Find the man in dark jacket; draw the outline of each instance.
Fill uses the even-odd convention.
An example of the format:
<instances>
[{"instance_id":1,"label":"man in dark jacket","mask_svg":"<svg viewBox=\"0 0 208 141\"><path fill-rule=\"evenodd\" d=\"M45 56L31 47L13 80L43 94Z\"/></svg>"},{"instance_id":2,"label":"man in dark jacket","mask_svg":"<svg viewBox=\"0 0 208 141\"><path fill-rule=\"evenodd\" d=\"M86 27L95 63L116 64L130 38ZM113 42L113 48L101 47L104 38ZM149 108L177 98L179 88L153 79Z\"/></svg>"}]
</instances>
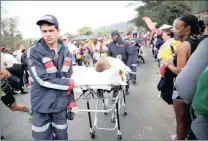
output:
<instances>
[{"instance_id":1,"label":"man in dark jacket","mask_svg":"<svg viewBox=\"0 0 208 141\"><path fill-rule=\"evenodd\" d=\"M108 46L108 56L113 57L115 58L119 56L119 55L122 56L122 60L126 66L127 64L128 59L128 55L129 51L128 53L129 46L128 42L125 41L121 39L120 34L120 32L116 30L112 32L111 35L113 40ZM129 93L128 88L129 90L129 82L127 82L128 84L126 88L126 95L130 94ZM117 94L117 91L119 91L115 89L114 92L114 98Z\"/></svg>"},{"instance_id":2,"label":"man in dark jacket","mask_svg":"<svg viewBox=\"0 0 208 141\"><path fill-rule=\"evenodd\" d=\"M67 127L67 107L69 102L73 105L74 96L72 90L74 86L74 80L70 79L72 72L71 55L68 49L62 42L58 40L59 33L60 31L58 22L55 16L51 15L44 15L37 23L40 27L41 32L43 37L38 42L28 49L27 53L28 67L31 76L33 80L31 90L31 104L33 112L32 131L32 135L35 140L50 140L54 139L54 133L57 140L68 140Z\"/></svg>"}]
</instances>

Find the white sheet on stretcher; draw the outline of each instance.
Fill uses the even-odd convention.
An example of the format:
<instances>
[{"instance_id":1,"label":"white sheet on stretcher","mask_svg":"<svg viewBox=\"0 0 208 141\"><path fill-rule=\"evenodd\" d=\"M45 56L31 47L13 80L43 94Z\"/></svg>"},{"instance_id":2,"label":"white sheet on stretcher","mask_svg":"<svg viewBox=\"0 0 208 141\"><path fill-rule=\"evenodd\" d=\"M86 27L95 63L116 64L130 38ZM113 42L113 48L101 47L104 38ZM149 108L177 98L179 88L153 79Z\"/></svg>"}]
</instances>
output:
<instances>
[{"instance_id":1,"label":"white sheet on stretcher","mask_svg":"<svg viewBox=\"0 0 208 141\"><path fill-rule=\"evenodd\" d=\"M78 89L82 89L86 90L88 88L95 89L99 89L110 90L112 85L127 85L126 82L127 81L123 81L119 73L119 69L120 70L125 74L128 74L132 70L128 67L121 61L119 59L108 57L108 59L112 67L109 69L102 72L96 72L94 67L92 67L76 66L73 67L73 73L71 77L76 82L80 85L80 88L75 88L74 91L81 91Z\"/></svg>"}]
</instances>

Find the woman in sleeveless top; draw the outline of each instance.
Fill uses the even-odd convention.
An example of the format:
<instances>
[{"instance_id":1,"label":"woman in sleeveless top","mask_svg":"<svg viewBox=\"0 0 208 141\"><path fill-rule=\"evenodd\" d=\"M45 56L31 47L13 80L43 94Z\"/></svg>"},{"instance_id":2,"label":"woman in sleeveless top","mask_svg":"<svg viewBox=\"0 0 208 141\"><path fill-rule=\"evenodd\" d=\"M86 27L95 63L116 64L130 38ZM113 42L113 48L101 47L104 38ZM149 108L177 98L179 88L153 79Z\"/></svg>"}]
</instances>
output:
<instances>
[{"instance_id":1,"label":"woman in sleeveless top","mask_svg":"<svg viewBox=\"0 0 208 141\"><path fill-rule=\"evenodd\" d=\"M202 33L204 29L203 28L200 24L201 21L197 20L199 19L193 15L186 15L188 16L184 16L177 19L175 27L175 33L178 38L182 38L183 42L177 47L177 51L174 63L174 65L169 62L169 60L165 59L162 60L163 65L164 65L172 72L177 76L183 69L192 53L195 51L200 41L197 37ZM187 120L189 110L189 106L185 104L183 100L177 95L176 96L174 92L173 94L173 105L176 117L177 126L176 129L176 133L177 135L172 136L173 141L174 140L183 140L187 137L188 123L187 124L188 118Z\"/></svg>"}]
</instances>

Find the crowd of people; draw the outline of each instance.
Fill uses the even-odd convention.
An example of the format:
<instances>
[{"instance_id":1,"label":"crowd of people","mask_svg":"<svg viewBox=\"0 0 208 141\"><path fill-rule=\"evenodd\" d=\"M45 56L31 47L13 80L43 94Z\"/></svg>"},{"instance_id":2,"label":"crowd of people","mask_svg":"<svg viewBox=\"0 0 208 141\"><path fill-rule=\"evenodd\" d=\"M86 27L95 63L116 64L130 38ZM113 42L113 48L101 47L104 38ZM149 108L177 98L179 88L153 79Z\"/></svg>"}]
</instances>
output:
<instances>
[{"instance_id":1,"label":"crowd of people","mask_svg":"<svg viewBox=\"0 0 208 141\"><path fill-rule=\"evenodd\" d=\"M175 20L174 24L174 28L170 28L155 32L151 41L152 51L154 57L158 62L158 71L161 78L157 86L159 91L161 91L161 96L163 100L169 104L173 104L173 106L175 113L177 126L176 127L176 135L171 136L173 140L196 139L208 139L208 127L207 123L208 107L207 98L208 90L207 92L208 84L207 78L208 57L208 44L207 40L208 30L208 20L202 20L193 15L186 15L188 16L183 16Z\"/></svg>"},{"instance_id":2,"label":"crowd of people","mask_svg":"<svg viewBox=\"0 0 208 141\"><path fill-rule=\"evenodd\" d=\"M132 70L129 78L135 86L137 83L137 64L141 58L144 64L143 47L150 46L152 50L153 57L158 63L158 72L161 78L157 86L158 89L161 93L161 98L169 104L172 104L175 112L177 126L176 127L176 134L171 137L174 140L195 139L208 139L208 98L208 47L208 20L201 20L193 15L189 15L181 17L175 20L173 28L164 29L149 33L144 38L143 34L138 34L132 31L122 34L117 30L112 31L108 37L97 37L83 41L76 42L72 43L69 35L64 35L60 41L59 36L60 33L58 19L52 15L44 15L36 24L41 28L42 38L26 51L23 44L19 44L18 50L13 51L8 48L1 47L1 101L13 111L20 111L28 113L30 121L32 118L32 135L35 140L68 139L67 128L67 108L73 108L77 106L74 100L73 88L80 85L71 78L74 65L90 67L94 66L99 73L109 68L108 63L104 58L108 56L115 58L120 57L124 64ZM29 93L24 89L30 85L31 109L23 105L15 103L15 99L13 95L20 94L25 94ZM126 96L129 92L130 84L128 80L126 88ZM119 89L114 88L113 95L115 97Z\"/></svg>"},{"instance_id":3,"label":"crowd of people","mask_svg":"<svg viewBox=\"0 0 208 141\"><path fill-rule=\"evenodd\" d=\"M64 35L62 38L63 43L67 46L72 54L72 60L74 65L82 66L83 64L83 62L86 67L90 66L90 62L92 62L94 66L95 64L99 59L103 57L107 57L108 47L109 43L112 42L112 39L110 34L108 37L96 37L85 40L71 43L70 39L71 40L69 35ZM144 58L142 54L142 50L140 48L143 43L143 39L144 39L141 34L140 37L138 37L136 32L134 33L131 31L127 32L129 33L123 34L122 33L121 38L126 41L128 41L130 42L133 37L135 39L133 40L137 43L137 47L135 51L138 54L134 54L136 55L136 63L140 58L145 64L145 62Z\"/></svg>"}]
</instances>

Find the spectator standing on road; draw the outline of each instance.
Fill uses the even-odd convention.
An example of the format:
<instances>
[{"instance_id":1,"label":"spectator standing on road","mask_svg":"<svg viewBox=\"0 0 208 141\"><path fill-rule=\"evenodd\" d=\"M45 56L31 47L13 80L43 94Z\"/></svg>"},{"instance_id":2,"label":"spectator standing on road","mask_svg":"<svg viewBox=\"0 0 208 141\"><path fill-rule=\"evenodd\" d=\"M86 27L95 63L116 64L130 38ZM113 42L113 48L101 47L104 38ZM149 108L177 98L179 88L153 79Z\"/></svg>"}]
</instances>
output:
<instances>
[{"instance_id":1,"label":"spectator standing on road","mask_svg":"<svg viewBox=\"0 0 208 141\"><path fill-rule=\"evenodd\" d=\"M172 135L172 139L184 140L185 139L187 135L188 125L187 115L189 110L189 106L185 104L183 100L177 93L173 93L173 81L174 77L178 75L182 70L185 66L191 55L196 49L200 41L198 37L204 30L200 24L198 23L202 22L198 20L198 18L193 15L187 15L177 19L175 27L176 36L183 39L183 41L177 48L177 52L174 60L174 64L171 63L170 60L165 59L162 59L162 64L166 66L167 70L168 70L173 73L170 76L172 80L169 91L169 94L172 95L173 101L173 106L175 111L177 124L176 131L177 135Z\"/></svg>"},{"instance_id":2,"label":"spectator standing on road","mask_svg":"<svg viewBox=\"0 0 208 141\"><path fill-rule=\"evenodd\" d=\"M69 50L72 55L72 62L74 66L76 63L75 50L76 52L77 47L73 44L70 42L70 37L68 35L64 35L62 39L63 43L63 44L67 46Z\"/></svg>"},{"instance_id":3,"label":"spectator standing on road","mask_svg":"<svg viewBox=\"0 0 208 141\"><path fill-rule=\"evenodd\" d=\"M15 56L19 63L21 63L21 57L23 53L22 52L23 49L25 49L24 44L19 44L18 46L18 50L14 51L13 54Z\"/></svg>"},{"instance_id":4,"label":"spectator standing on road","mask_svg":"<svg viewBox=\"0 0 208 141\"><path fill-rule=\"evenodd\" d=\"M95 65L96 62L101 58L100 53L100 44L98 40L96 39L98 38L95 38L91 48L92 49L93 57L93 64Z\"/></svg>"}]
</instances>

